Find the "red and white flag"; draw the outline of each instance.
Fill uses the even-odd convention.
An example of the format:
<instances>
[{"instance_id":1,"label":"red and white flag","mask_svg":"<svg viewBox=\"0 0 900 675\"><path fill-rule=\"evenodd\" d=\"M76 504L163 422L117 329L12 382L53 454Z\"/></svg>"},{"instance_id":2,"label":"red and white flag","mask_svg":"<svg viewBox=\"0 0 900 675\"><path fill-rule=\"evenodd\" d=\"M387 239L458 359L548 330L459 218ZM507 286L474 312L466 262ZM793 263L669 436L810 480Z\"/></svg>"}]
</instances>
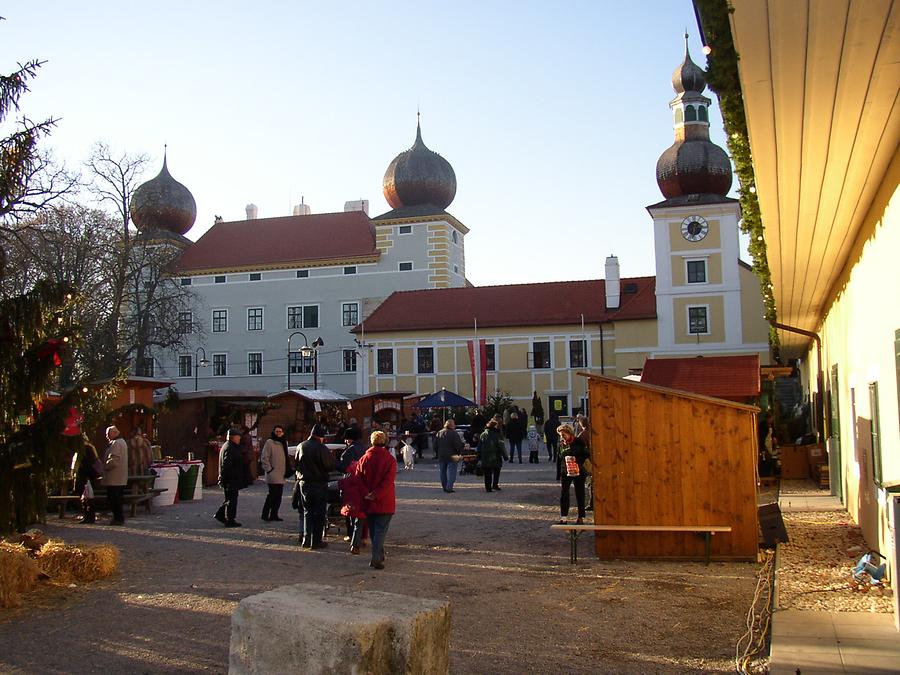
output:
<instances>
[{"instance_id":1,"label":"red and white flag","mask_svg":"<svg viewBox=\"0 0 900 675\"><path fill-rule=\"evenodd\" d=\"M486 391L486 341L483 339L474 339L467 342L471 366L474 400L480 405L485 405L487 396Z\"/></svg>"}]
</instances>

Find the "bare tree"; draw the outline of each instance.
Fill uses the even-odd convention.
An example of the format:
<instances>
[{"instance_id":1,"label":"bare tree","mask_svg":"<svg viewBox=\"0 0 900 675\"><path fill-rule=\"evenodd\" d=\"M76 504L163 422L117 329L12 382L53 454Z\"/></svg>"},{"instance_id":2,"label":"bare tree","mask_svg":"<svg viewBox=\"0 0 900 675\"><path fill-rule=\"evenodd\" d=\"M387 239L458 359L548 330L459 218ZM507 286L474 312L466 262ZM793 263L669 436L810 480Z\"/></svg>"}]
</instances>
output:
<instances>
[{"instance_id":1,"label":"bare tree","mask_svg":"<svg viewBox=\"0 0 900 675\"><path fill-rule=\"evenodd\" d=\"M130 211L131 198L149 161L149 157L145 154L134 155L124 152L120 153L112 151L107 143L100 141L92 146L91 155L84 165L88 168L91 181L88 189L101 205L107 204L118 213L122 226L123 237L127 243L129 239Z\"/></svg>"}]
</instances>

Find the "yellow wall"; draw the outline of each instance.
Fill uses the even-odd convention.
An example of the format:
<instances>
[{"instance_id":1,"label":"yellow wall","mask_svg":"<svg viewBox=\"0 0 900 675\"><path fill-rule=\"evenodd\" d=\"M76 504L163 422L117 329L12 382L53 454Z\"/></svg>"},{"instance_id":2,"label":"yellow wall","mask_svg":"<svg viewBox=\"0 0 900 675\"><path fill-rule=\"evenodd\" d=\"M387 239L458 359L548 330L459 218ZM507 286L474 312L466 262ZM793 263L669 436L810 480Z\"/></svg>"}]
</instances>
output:
<instances>
[{"instance_id":1,"label":"yellow wall","mask_svg":"<svg viewBox=\"0 0 900 675\"><path fill-rule=\"evenodd\" d=\"M658 345L657 321L638 320L633 321L617 321L614 326L615 344L618 347L645 347L652 348ZM604 327L605 331L609 329Z\"/></svg>"},{"instance_id":2,"label":"yellow wall","mask_svg":"<svg viewBox=\"0 0 900 675\"><path fill-rule=\"evenodd\" d=\"M699 344L705 342L725 342L724 305L724 298L719 295L709 296L692 296L688 298L673 298L673 319L675 331L675 343L680 344L698 343L698 336L688 334L688 327L687 306L708 305L709 309L707 319L709 334L699 335Z\"/></svg>"},{"instance_id":3,"label":"yellow wall","mask_svg":"<svg viewBox=\"0 0 900 675\"><path fill-rule=\"evenodd\" d=\"M740 266L739 271L741 287L741 306L742 312L743 342L748 343L767 343L769 338L769 323L764 319L765 308L760 290L760 280L751 269ZM764 364L770 362L766 352L766 358L760 361Z\"/></svg>"},{"instance_id":4,"label":"yellow wall","mask_svg":"<svg viewBox=\"0 0 900 675\"><path fill-rule=\"evenodd\" d=\"M721 220L713 218L706 218L709 228L707 236L703 239L697 242L690 242L683 238L681 231L681 219L669 222L670 250L674 251L685 252L693 250L710 249L721 248Z\"/></svg>"},{"instance_id":5,"label":"yellow wall","mask_svg":"<svg viewBox=\"0 0 900 675\"><path fill-rule=\"evenodd\" d=\"M706 283L713 284L721 284L723 279L722 270L722 258L721 253L713 253L708 255L701 255L695 256L675 255L671 256L672 282L672 286L687 286L687 281L686 260L693 259L704 259L707 263L707 279ZM700 286L703 284L690 284L693 287Z\"/></svg>"}]
</instances>

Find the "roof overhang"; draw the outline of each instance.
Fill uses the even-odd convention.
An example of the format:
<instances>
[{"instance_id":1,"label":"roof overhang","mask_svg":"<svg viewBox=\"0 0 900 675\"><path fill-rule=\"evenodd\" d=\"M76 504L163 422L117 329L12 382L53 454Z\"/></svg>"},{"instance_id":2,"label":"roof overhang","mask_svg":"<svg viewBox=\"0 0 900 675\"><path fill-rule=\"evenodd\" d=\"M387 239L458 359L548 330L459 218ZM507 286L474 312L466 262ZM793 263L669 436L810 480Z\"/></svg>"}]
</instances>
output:
<instances>
[{"instance_id":1,"label":"roof overhang","mask_svg":"<svg viewBox=\"0 0 900 675\"><path fill-rule=\"evenodd\" d=\"M758 196L779 322L809 331L817 331L843 282L862 225L900 141L900 106L896 105L900 80L900 14L890 0L868 0L864 2L788 2L773 0L729 0L734 10L729 19L736 51ZM779 330L784 356L798 356L810 338Z\"/></svg>"}]
</instances>

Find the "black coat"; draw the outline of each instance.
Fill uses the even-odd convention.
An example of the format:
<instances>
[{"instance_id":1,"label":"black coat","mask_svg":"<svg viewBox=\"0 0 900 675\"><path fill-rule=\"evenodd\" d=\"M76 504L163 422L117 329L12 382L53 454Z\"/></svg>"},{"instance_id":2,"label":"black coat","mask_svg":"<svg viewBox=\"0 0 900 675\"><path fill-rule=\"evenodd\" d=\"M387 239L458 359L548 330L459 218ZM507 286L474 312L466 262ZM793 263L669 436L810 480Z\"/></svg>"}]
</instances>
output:
<instances>
[{"instance_id":1,"label":"black coat","mask_svg":"<svg viewBox=\"0 0 900 675\"><path fill-rule=\"evenodd\" d=\"M302 442L298 448L296 456L296 471L298 479L305 482L312 482L327 483L330 470L335 466L334 456L325 444L314 437Z\"/></svg>"},{"instance_id":2,"label":"black coat","mask_svg":"<svg viewBox=\"0 0 900 675\"><path fill-rule=\"evenodd\" d=\"M219 473L218 482L221 487L232 489L241 489L246 486L246 478L241 445L233 443L229 440L221 448L219 460Z\"/></svg>"}]
</instances>

